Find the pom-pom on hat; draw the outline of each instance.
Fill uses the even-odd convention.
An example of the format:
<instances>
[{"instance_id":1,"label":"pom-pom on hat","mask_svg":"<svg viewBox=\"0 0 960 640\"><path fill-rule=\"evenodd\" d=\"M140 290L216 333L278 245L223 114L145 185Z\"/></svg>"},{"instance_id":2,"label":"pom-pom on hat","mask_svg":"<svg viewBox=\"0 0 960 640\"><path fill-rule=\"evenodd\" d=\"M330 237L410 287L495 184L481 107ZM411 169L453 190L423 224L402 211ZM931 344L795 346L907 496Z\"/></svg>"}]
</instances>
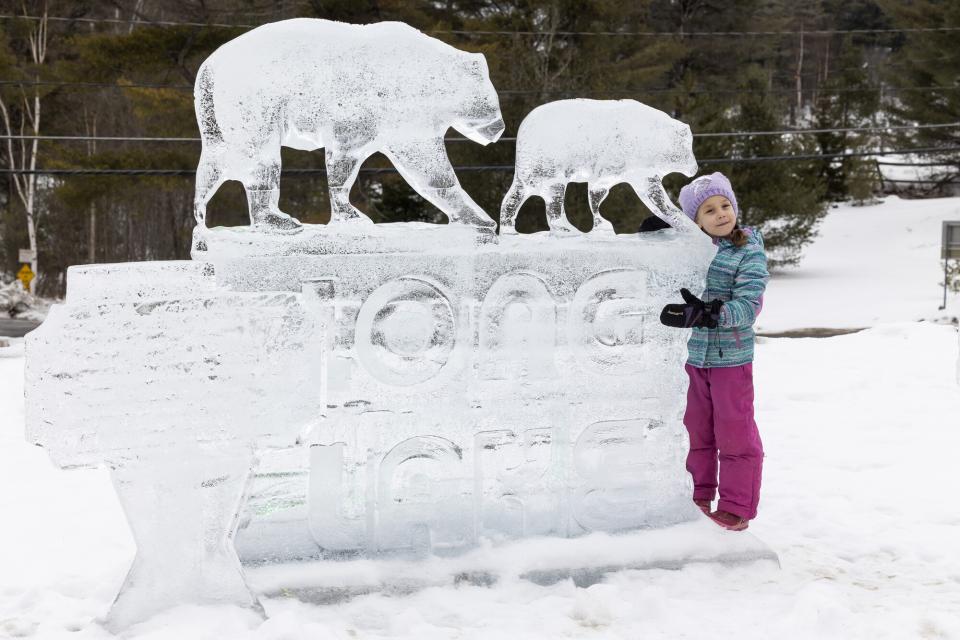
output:
<instances>
[{"instance_id":1,"label":"pom-pom on hat","mask_svg":"<svg viewBox=\"0 0 960 640\"><path fill-rule=\"evenodd\" d=\"M720 171L711 174L702 176L696 179L682 188L679 195L679 199L682 210L691 220L696 220L696 213L703 202L712 196L721 195L729 199L737 215L739 215L739 210L736 198L729 180Z\"/></svg>"}]
</instances>

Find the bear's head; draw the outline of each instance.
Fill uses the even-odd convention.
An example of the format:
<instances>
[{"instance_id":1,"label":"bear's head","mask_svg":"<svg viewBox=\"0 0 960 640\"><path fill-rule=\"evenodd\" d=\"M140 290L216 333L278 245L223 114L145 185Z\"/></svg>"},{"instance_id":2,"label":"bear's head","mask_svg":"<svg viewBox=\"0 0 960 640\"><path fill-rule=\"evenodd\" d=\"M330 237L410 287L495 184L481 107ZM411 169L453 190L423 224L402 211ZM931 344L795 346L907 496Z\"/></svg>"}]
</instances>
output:
<instances>
[{"instance_id":1,"label":"bear's head","mask_svg":"<svg viewBox=\"0 0 960 640\"><path fill-rule=\"evenodd\" d=\"M499 105L498 95L489 78L488 66L483 55L478 53L467 53L460 62L459 101L452 126L455 130L474 142L485 145L497 141L503 132L505 127Z\"/></svg>"},{"instance_id":2,"label":"bear's head","mask_svg":"<svg viewBox=\"0 0 960 640\"><path fill-rule=\"evenodd\" d=\"M667 141L662 150L662 157L657 159L657 167L662 176L672 173L680 173L688 177L693 177L698 172L698 164L693 152L693 134L688 124L670 118L672 127L668 129L671 139Z\"/></svg>"}]
</instances>

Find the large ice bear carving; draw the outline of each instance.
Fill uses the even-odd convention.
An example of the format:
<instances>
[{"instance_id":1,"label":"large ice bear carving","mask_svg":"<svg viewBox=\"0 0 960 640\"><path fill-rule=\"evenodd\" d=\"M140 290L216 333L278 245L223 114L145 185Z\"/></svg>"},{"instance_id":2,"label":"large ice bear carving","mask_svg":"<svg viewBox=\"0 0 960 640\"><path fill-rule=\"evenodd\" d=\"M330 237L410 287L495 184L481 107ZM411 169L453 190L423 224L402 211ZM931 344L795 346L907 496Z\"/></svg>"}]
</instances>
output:
<instances>
[{"instance_id":1,"label":"large ice bear carving","mask_svg":"<svg viewBox=\"0 0 960 640\"><path fill-rule=\"evenodd\" d=\"M412 187L454 221L490 228L496 225L461 187L446 154L443 137L450 126L471 140L484 145L496 141L504 130L497 94L489 79L484 55L463 52L396 21L360 26L317 19L292 19L258 27L221 46L200 67L195 88L195 108L202 139L202 151L196 176L195 213L198 223L205 223L206 204L224 180L240 180L246 191L252 224L260 229L293 231L301 224L278 208L282 145L303 150L325 149L332 223L370 220L349 203L349 193L363 161L377 151L385 154Z\"/></svg>"},{"instance_id":2,"label":"large ice bear carving","mask_svg":"<svg viewBox=\"0 0 960 640\"><path fill-rule=\"evenodd\" d=\"M675 226L685 226L687 221L664 191L661 182L663 176L676 171L692 178L698 167L692 148L692 134L688 125L672 118L658 110L633 100L605 100L571 99L544 104L531 111L520 125L517 136L515 177L501 207L501 234L515 232L515 219L522 204L531 196L541 196L546 203L548 223L552 231L567 232L574 230L564 213L564 197L569 182L587 182L595 230L612 231L612 225L600 216L599 207L613 185L628 182L649 209Z\"/></svg>"}]
</instances>

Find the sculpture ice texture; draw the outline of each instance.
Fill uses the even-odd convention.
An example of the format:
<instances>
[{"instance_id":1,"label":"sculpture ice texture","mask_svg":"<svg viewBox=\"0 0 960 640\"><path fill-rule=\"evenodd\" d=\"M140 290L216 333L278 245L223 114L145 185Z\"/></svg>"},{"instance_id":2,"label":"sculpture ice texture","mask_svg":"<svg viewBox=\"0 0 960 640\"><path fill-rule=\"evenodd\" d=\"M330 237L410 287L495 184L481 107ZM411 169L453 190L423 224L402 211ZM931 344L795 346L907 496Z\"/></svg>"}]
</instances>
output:
<instances>
[{"instance_id":1,"label":"sculpture ice texture","mask_svg":"<svg viewBox=\"0 0 960 640\"><path fill-rule=\"evenodd\" d=\"M240 566L387 554L451 554L489 540L661 527L697 517L684 464L686 437L682 422L686 333L659 325L659 311L683 287L700 292L715 247L668 199L659 179L668 172L695 172L688 127L636 102L565 101L536 109L521 126L517 174L504 206L503 231L509 232L523 198L546 193L553 232L497 238L487 217L460 188L442 146L449 125L477 142L494 142L504 128L483 57L458 51L401 24L354 26L316 20L292 20L256 29L223 46L204 63L197 80L197 111L204 143L197 179L195 261L73 267L68 274L68 296L27 339L27 435L63 467L108 465L138 548L134 563L108 618L116 630L180 603L232 603L259 609ZM326 150L333 226L312 225L294 235L205 228L204 205L223 179L244 182L254 228L293 232L301 227L277 208L281 145ZM361 160L378 150L387 154L414 188L460 224L347 225L364 218L346 199ZM642 235L563 234L562 186L577 179L589 180L594 213L610 185L628 180L651 209L675 228Z\"/></svg>"},{"instance_id":2,"label":"sculpture ice texture","mask_svg":"<svg viewBox=\"0 0 960 640\"><path fill-rule=\"evenodd\" d=\"M70 268L66 304L53 306L46 321L27 339L27 438L47 448L53 460L62 467L108 465L137 546L136 558L107 621L117 629L176 604L197 602L234 603L256 607L258 602L246 586L231 543L257 451L294 445L300 432L319 418L321 341L299 294L284 292L232 292L216 286L210 265L193 262L151 263Z\"/></svg>"},{"instance_id":3,"label":"sculpture ice texture","mask_svg":"<svg viewBox=\"0 0 960 640\"><path fill-rule=\"evenodd\" d=\"M520 207L531 196L540 196L546 202L548 222L551 229L560 232L574 231L564 212L564 195L569 182L587 182L589 191L589 205L593 215L593 230L613 232L612 225L601 217L599 208L612 186L625 182L631 185L646 206L673 226L688 224L681 212L671 205L661 183L663 176L677 171L691 178L697 172L697 163L692 150L692 134L689 126L635 100L602 100L572 99L547 103L532 110L520 125L517 136L515 177L501 207L501 234L513 232L515 220Z\"/></svg>"},{"instance_id":4,"label":"sculpture ice texture","mask_svg":"<svg viewBox=\"0 0 960 640\"><path fill-rule=\"evenodd\" d=\"M335 558L345 553L448 553L476 545L483 538L499 540L538 535L564 536L664 526L696 517L684 461L686 442L683 425L685 334L658 324L659 311L683 286L701 289L713 248L705 235L669 231L639 236L554 238L548 233L513 237L480 247L440 241L433 250L370 254L277 256L269 260L219 259L213 246L207 254L226 287L295 289L303 283L306 305L326 329L325 421L304 440L305 450L265 455L237 541L242 558L258 563L299 558ZM419 230L393 228L398 237Z\"/></svg>"},{"instance_id":5,"label":"sculpture ice texture","mask_svg":"<svg viewBox=\"0 0 960 640\"><path fill-rule=\"evenodd\" d=\"M463 52L401 23L354 25L315 19L295 19L260 26L219 47L199 68L195 90L195 107L202 140L202 151L196 179L195 214L200 225L205 221L206 204L223 181L240 180L246 191L252 225L262 230L296 231L300 224L279 210L280 146L306 150L324 148L332 223L370 220L349 202L349 193L363 161L375 152L385 153L411 187L446 214L451 221L492 228L495 224L461 187L446 154L443 135L451 127L480 145L496 141L504 129L497 94L489 79L484 55Z\"/></svg>"}]
</instances>

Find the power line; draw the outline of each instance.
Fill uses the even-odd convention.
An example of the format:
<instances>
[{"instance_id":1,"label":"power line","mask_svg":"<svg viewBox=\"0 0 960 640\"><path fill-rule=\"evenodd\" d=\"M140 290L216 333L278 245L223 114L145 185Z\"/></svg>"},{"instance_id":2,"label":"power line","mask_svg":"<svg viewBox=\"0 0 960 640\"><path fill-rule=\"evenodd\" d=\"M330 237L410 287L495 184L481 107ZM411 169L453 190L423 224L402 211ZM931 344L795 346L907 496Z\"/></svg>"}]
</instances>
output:
<instances>
[{"instance_id":1,"label":"power line","mask_svg":"<svg viewBox=\"0 0 960 640\"><path fill-rule=\"evenodd\" d=\"M113 83L81 82L49 82L43 81L39 82L23 81L3 81L4 84L43 84L68 85L99 87L128 86L154 88L179 88L192 89L194 85L163 85L143 84L117 85ZM895 63L883 63L882 68L910 66L921 62L933 62L953 59L953 55L947 54L945 55L931 58L919 59ZM861 65L848 67L830 68L829 71L833 73L839 73L847 71L867 71L879 69L878 65ZM773 76L792 79L796 78L795 71L776 72ZM815 71L801 73L801 76L811 78L822 76L821 72Z\"/></svg>"},{"instance_id":2,"label":"power line","mask_svg":"<svg viewBox=\"0 0 960 640\"><path fill-rule=\"evenodd\" d=\"M883 176L881 181L895 186L897 184L926 184L945 185L953 183L960 175L960 174L955 174L939 180L926 180L904 179L900 179Z\"/></svg>"},{"instance_id":3,"label":"power line","mask_svg":"<svg viewBox=\"0 0 960 640\"><path fill-rule=\"evenodd\" d=\"M744 95L756 94L771 95L796 95L796 88L758 90L744 89L695 89L673 88L643 88L630 91L586 91L590 95L599 95L613 98L618 97L627 98L639 95L650 94L666 94L699 95L703 94ZM804 88L802 93L816 93L820 95L831 95L848 93L885 92L930 91L951 91L960 90L960 85L950 86L889 87L881 85L872 87L834 89L828 90L811 87ZM570 90L502 90L497 93L502 96L531 95L555 95L573 97L580 97L577 92Z\"/></svg>"},{"instance_id":4,"label":"power line","mask_svg":"<svg viewBox=\"0 0 960 640\"><path fill-rule=\"evenodd\" d=\"M848 132L877 131L910 130L960 127L960 122L953 123L909 125L879 126L836 128L795 129L764 131L734 132L711 132L693 133L694 137L758 136L771 135L806 134Z\"/></svg>"},{"instance_id":5,"label":"power line","mask_svg":"<svg viewBox=\"0 0 960 640\"><path fill-rule=\"evenodd\" d=\"M88 18L78 17L74 18L59 16L47 16L46 20L50 22L59 22L93 24L116 24L142 26L181 26L247 29L254 28L261 25L245 24L205 23L156 20L148 21L144 19L94 18ZM4 14L0 15L0 19L9 20L22 20L37 21L41 20L41 16L24 16Z\"/></svg>"},{"instance_id":6,"label":"power line","mask_svg":"<svg viewBox=\"0 0 960 640\"><path fill-rule=\"evenodd\" d=\"M737 37L799 35L801 30L720 31L691 31L682 33L671 31L564 31L548 32L521 30L444 30L436 29L423 32L435 34L511 36L527 35L625 37ZM72 18L60 16L49 16L45 19L51 22L76 22L94 24L120 24L142 26L175 26L249 29L263 25L244 24L210 23L137 19L105 18ZM960 31L960 27L932 27L928 28L863 29L803 29L802 34L809 35L872 34L953 32ZM0 19L37 21L42 18L38 16L21 16L5 14L0 15Z\"/></svg>"},{"instance_id":7,"label":"power line","mask_svg":"<svg viewBox=\"0 0 960 640\"><path fill-rule=\"evenodd\" d=\"M138 88L161 89L194 90L194 86L189 84L128 83L104 82L56 81L16 80L0 80L0 85L29 86L76 87L89 88ZM637 90L631 93L646 92L658 92L713 93L718 91L705 89L661 88L646 88ZM499 94L531 94L570 93L570 90L502 90ZM847 67L829 70L836 73L851 70L868 70L876 67ZM769 90L727 90L734 93L769 93ZM791 72L773 74L779 77L794 79L796 75ZM934 58L929 58L924 61L932 61L952 59L951 55ZM883 67L900 67L909 63L885 63ZM801 75L805 77L818 77L820 72L808 72ZM630 94L631 92L604 92L591 92L597 94ZM874 87L869 89L849 89L846 91L860 91L880 88ZM806 87L804 92L817 91L816 88ZM784 92L795 93L795 88L783 89ZM883 87L890 90L904 90L896 87ZM918 87L919 90L927 87Z\"/></svg>"},{"instance_id":8,"label":"power line","mask_svg":"<svg viewBox=\"0 0 960 640\"><path fill-rule=\"evenodd\" d=\"M936 147L826 154L804 154L748 157L744 158L711 158L698 160L698 164L731 164L773 161L805 160L879 156L915 153L939 153L960 151L960 145L950 147ZM1 174L42 175L62 175L66 176L87 175L132 175L155 176L186 176L195 175L196 171L192 169L38 169L32 170L0 169ZM514 165L476 165L474 166L454 166L454 170L460 172L492 172L515 171ZM282 171L282 175L291 176L326 175L326 169L288 169ZM361 173L373 174L398 173L397 169L393 167L360 168Z\"/></svg>"},{"instance_id":9,"label":"power line","mask_svg":"<svg viewBox=\"0 0 960 640\"><path fill-rule=\"evenodd\" d=\"M706 132L694 133L692 137L734 137L800 135L807 134L880 131L917 130L960 127L960 122L953 123L881 126L851 127L841 128L791 129L758 131L720 132ZM123 136L80 136L58 135L11 135L1 134L0 140L33 140L63 142L136 142L197 143L201 141L201 137L145 137ZM473 142L466 137L450 137L445 139L446 142ZM501 137L497 142L515 142L517 137Z\"/></svg>"},{"instance_id":10,"label":"power line","mask_svg":"<svg viewBox=\"0 0 960 640\"><path fill-rule=\"evenodd\" d=\"M768 95L792 95L796 93L795 88L761 90L747 89L695 89L673 88L640 88L632 90L608 91L590 91L580 92L566 89L548 90L534 90L522 89L497 91L500 97L515 97L527 95L550 95L570 98L587 96L605 96L609 98L628 98L648 94L663 94L700 95L704 94L745 95L757 94ZM178 85L166 84L132 83L127 84L92 82L53 81L0 80L0 85L27 86L49 86L63 88L106 88L129 89L134 88L192 90L193 86L185 84ZM811 87L804 89L804 93L814 92L820 95L832 95L848 93L930 91L953 91L960 90L960 85L950 86L890 87L882 86L824 90Z\"/></svg>"},{"instance_id":11,"label":"power line","mask_svg":"<svg viewBox=\"0 0 960 640\"><path fill-rule=\"evenodd\" d=\"M829 154L802 154L771 156L762 156L746 158L718 158L698 160L699 164L748 163L763 161L798 160L829 159L855 157L866 157L918 153L938 153L960 151L960 146L953 146L949 147L933 147L880 151L844 152Z\"/></svg>"},{"instance_id":12,"label":"power line","mask_svg":"<svg viewBox=\"0 0 960 640\"><path fill-rule=\"evenodd\" d=\"M200 137L138 137L116 136L77 136L55 135L5 135L0 135L0 140L39 140L44 141L91 142L168 142L183 143L188 142L193 143L202 141Z\"/></svg>"},{"instance_id":13,"label":"power line","mask_svg":"<svg viewBox=\"0 0 960 640\"><path fill-rule=\"evenodd\" d=\"M525 31L481 30L431 30L426 33L445 33L461 35L491 35L506 36L523 35L580 36L649 36L672 37L680 36L705 37L737 37L798 35L802 33L806 35L867 34L879 34L921 32L947 32L960 31L960 27L940 27L936 28L867 29L838 30L834 29L808 30L736 31L711 32L707 31L673 32L637 31L567 31L547 32Z\"/></svg>"},{"instance_id":14,"label":"power line","mask_svg":"<svg viewBox=\"0 0 960 640\"><path fill-rule=\"evenodd\" d=\"M132 175L155 176L188 176L195 175L196 170L192 169L38 169L32 170L0 169L0 173L4 174L39 175ZM513 171L514 165L489 165L485 166L468 166L452 167L456 171L466 172L477 171L499 171L508 170ZM326 169L286 169L282 171L282 175L287 176L326 175ZM393 167L372 167L359 169L360 173L371 174L398 173L397 169Z\"/></svg>"},{"instance_id":15,"label":"power line","mask_svg":"<svg viewBox=\"0 0 960 640\"><path fill-rule=\"evenodd\" d=\"M921 163L899 162L876 162L880 166L889 166L912 167L936 167L945 168L960 165L960 157L951 162L929 162Z\"/></svg>"},{"instance_id":16,"label":"power line","mask_svg":"<svg viewBox=\"0 0 960 640\"><path fill-rule=\"evenodd\" d=\"M273 18L278 15L275 1L269 1L262 5L255 5L249 6L247 10L239 11L232 9L206 7L205 11L210 14L230 14L236 16L251 16ZM287 0L284 0L284 9L280 11L280 14L307 8L309 3L302 1L295 3L291 3ZM142 13L138 13L142 20Z\"/></svg>"},{"instance_id":17,"label":"power line","mask_svg":"<svg viewBox=\"0 0 960 640\"><path fill-rule=\"evenodd\" d=\"M118 88L122 89L131 88L169 89L186 90L193 90L193 85L183 84L165 84L135 83L123 84L119 83L97 82L59 81L44 81L12 80L6 79L0 81L0 85L27 86L79 87L80 88Z\"/></svg>"}]
</instances>

